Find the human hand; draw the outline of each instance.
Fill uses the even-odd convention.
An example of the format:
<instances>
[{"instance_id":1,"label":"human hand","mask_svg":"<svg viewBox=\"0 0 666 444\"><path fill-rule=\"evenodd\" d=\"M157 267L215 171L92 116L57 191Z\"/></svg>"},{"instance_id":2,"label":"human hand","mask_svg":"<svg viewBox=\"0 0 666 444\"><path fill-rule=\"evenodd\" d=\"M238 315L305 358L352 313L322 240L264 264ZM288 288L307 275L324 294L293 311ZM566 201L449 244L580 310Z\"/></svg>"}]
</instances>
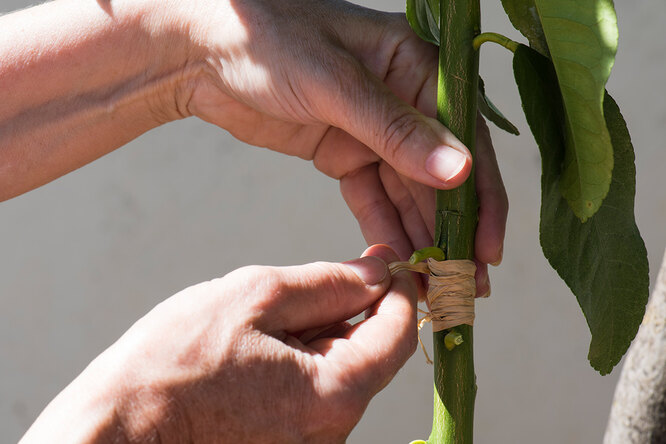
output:
<instances>
[{"instance_id":1,"label":"human hand","mask_svg":"<svg viewBox=\"0 0 666 444\"><path fill-rule=\"evenodd\" d=\"M115 344L101 355L47 408L27 434L23 442L79 442L84 434L91 441L142 442L152 440L163 442L233 442L240 440L263 442L343 442L361 416L371 398L388 383L416 348L416 283L407 272L390 277L386 263L399 259L387 246L373 246L364 253L367 257L342 264L320 263L291 267L246 267L233 272L223 278L193 286L164 301L139 321ZM353 327L345 321L365 310L367 318Z\"/></svg>"},{"instance_id":2,"label":"human hand","mask_svg":"<svg viewBox=\"0 0 666 444\"><path fill-rule=\"evenodd\" d=\"M409 27L403 15L378 12L340 1L266 1L260 0L223 2L212 0L198 10L196 25L205 47L204 74L191 83L187 103L189 112L226 129L243 141L313 161L314 165L329 176L340 179L342 194L359 223L368 243L388 243L404 261L417 249L432 245L435 219L434 188L447 189L460 185L470 172L471 158L466 148L449 130L434 119L436 113L437 49L419 39ZM487 128L479 118L477 185L481 209L476 242L478 292L481 296L489 291L486 264L501 261L507 206L507 200Z\"/></svg>"},{"instance_id":3,"label":"human hand","mask_svg":"<svg viewBox=\"0 0 666 444\"><path fill-rule=\"evenodd\" d=\"M164 0L120 0L82 3L75 0L59 0L0 17L4 39L0 39L0 82L4 85L0 115L0 201L31 190L108 153L158 125L193 114L223 127L244 141L310 160L323 172L341 181L341 188L369 243L389 243L404 260L415 249L431 245L434 222L434 189L458 186L470 172L471 160L465 147L434 118L438 51L418 38L409 27L403 15L377 12L337 0L311 2L304 0ZM487 133L482 128L478 138L477 182L481 206L476 255L483 264L500 260L507 209L506 198ZM478 293L483 294L481 278Z\"/></svg>"}]
</instances>

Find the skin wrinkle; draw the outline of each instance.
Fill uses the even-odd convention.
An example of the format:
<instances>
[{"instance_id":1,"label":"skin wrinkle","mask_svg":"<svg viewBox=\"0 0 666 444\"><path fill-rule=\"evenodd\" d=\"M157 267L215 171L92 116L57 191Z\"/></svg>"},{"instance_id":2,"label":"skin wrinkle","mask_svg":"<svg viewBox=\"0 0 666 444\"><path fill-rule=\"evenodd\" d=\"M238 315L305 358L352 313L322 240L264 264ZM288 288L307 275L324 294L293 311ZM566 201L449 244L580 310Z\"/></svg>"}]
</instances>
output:
<instances>
[{"instance_id":1,"label":"skin wrinkle","mask_svg":"<svg viewBox=\"0 0 666 444\"><path fill-rule=\"evenodd\" d=\"M0 128L0 142L8 148L2 149L3 167L6 177L10 178L17 167L22 171L21 175L28 176L33 169L38 167L41 155L48 146L62 146L71 134L53 135L52 128L69 127L73 131L82 131L91 122L103 120L138 102L148 102L156 97L158 102L164 100L161 96L169 98L173 96L162 93L185 79L197 77L201 70L201 65L190 67L183 72L179 70L163 75L147 83L141 74L132 80L110 87L104 92L93 92L71 98L67 97L28 109L7 120ZM11 154L15 150L22 150L21 141L26 138L39 138L44 138L44 149L27 153L27 156ZM159 112L160 109L173 109L175 108L154 105L150 107L152 116L143 116L146 121L151 121L151 117L156 118L158 123L162 123L183 117L182 114L175 116ZM13 185L8 184L4 192L11 192ZM63 142L55 144L61 137ZM176 111L182 108L176 107Z\"/></svg>"},{"instance_id":2,"label":"skin wrinkle","mask_svg":"<svg viewBox=\"0 0 666 444\"><path fill-rule=\"evenodd\" d=\"M404 147L409 145L405 142L423 130L422 127L415 120L413 115L405 114L396 116L393 121L390 122L382 139L384 142L385 147L383 151L387 160L392 163L401 163L400 159L404 157Z\"/></svg>"},{"instance_id":3,"label":"skin wrinkle","mask_svg":"<svg viewBox=\"0 0 666 444\"><path fill-rule=\"evenodd\" d=\"M38 128L50 125L62 125L69 121L84 121L94 119L101 115L112 114L121 108L133 102L145 100L170 86L174 85L185 78L197 75L199 70L195 68L192 73L183 75L179 70L160 77L146 84L143 73L132 79L123 81L108 88L106 92L95 91L78 95L74 97L65 97L57 101L52 101L48 103L41 103L20 113L8 118L5 125L16 128L15 133L21 131L21 127L27 127Z\"/></svg>"}]
</instances>

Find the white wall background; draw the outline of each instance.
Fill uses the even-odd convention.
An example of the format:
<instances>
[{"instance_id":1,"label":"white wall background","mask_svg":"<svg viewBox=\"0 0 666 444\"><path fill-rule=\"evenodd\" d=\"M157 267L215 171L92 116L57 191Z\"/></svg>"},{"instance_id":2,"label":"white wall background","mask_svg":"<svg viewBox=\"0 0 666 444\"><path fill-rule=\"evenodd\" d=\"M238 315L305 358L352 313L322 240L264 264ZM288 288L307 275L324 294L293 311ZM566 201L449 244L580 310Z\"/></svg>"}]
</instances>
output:
<instances>
[{"instance_id":1,"label":"white wall background","mask_svg":"<svg viewBox=\"0 0 666 444\"><path fill-rule=\"evenodd\" d=\"M87 167L0 206L0 442L16 442L46 404L98 354L155 304L186 286L224 274L246 264L298 264L316 260L337 261L357 257L365 245L356 224L340 197L336 182L316 172L309 163L240 144L223 131L192 118L157 129ZM476 437L478 443L589 443L601 440L618 371L601 378L586 363L589 332L575 300L543 259L538 243L539 155L522 115L512 77L510 53L488 44L483 49L481 70L490 96L524 133L518 138L492 130L511 203L504 263L492 271L493 297L477 304L476 361L479 390L476 405ZM657 267L666 243L666 193L664 187L666 107L661 90L666 70L666 45L662 44L665 2L616 2L622 38L616 66L609 85L628 122L636 150L638 174L637 218L648 247L653 271ZM376 397L350 439L350 443L374 442L403 443L428 436L431 422L432 372L419 350L388 388ZM484 29L502 32L521 40L504 17L499 0L482 0ZM403 10L403 0L363 0L367 6L397 11ZM1 0L0 13L29 6L28 0Z\"/></svg>"}]
</instances>

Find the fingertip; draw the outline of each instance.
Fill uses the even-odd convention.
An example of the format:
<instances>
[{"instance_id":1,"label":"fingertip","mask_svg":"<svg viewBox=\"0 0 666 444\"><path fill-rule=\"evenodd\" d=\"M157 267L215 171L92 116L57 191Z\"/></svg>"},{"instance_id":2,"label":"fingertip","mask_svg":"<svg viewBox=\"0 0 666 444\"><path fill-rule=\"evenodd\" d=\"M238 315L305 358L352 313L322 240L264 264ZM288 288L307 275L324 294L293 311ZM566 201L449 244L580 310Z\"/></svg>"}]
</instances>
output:
<instances>
[{"instance_id":1,"label":"fingertip","mask_svg":"<svg viewBox=\"0 0 666 444\"><path fill-rule=\"evenodd\" d=\"M366 257L371 256L379 258L383 260L387 264L400 260L398 255L389 245L383 244L376 244L368 247L363 253L360 257Z\"/></svg>"},{"instance_id":2,"label":"fingertip","mask_svg":"<svg viewBox=\"0 0 666 444\"><path fill-rule=\"evenodd\" d=\"M488 271L487 264L483 263L479 263L477 260L477 267L475 275L476 285L476 297L485 298L489 296L491 290Z\"/></svg>"},{"instance_id":3,"label":"fingertip","mask_svg":"<svg viewBox=\"0 0 666 444\"><path fill-rule=\"evenodd\" d=\"M415 306L419 298L422 288L418 283L418 273L399 273L391 278L392 285L400 287L409 298L410 304ZM364 257L373 256L380 258L388 264L401 260L397 253L389 246L384 244L377 244L369 247L365 250L362 256Z\"/></svg>"},{"instance_id":4,"label":"fingertip","mask_svg":"<svg viewBox=\"0 0 666 444\"><path fill-rule=\"evenodd\" d=\"M497 267L500 265L503 259L503 245L500 245L500 247L496 255L495 254L496 260L489 262L491 266Z\"/></svg>"},{"instance_id":5,"label":"fingertip","mask_svg":"<svg viewBox=\"0 0 666 444\"><path fill-rule=\"evenodd\" d=\"M362 257L374 256L382 259L387 264L401 260L400 256L389 246L385 244L376 244L367 248L362 255ZM425 290L428 286L420 280L420 276L425 276L417 273L405 273L404 276L396 276L396 279L400 279L406 277L408 284L414 286L417 296L416 300L422 299L425 295Z\"/></svg>"},{"instance_id":6,"label":"fingertip","mask_svg":"<svg viewBox=\"0 0 666 444\"><path fill-rule=\"evenodd\" d=\"M470 174L472 166L472 159L471 155L467 149L461 149L448 146L441 146L434 149L428 156L425 163L425 171L440 183L439 188L444 189L454 188L462 184Z\"/></svg>"}]
</instances>

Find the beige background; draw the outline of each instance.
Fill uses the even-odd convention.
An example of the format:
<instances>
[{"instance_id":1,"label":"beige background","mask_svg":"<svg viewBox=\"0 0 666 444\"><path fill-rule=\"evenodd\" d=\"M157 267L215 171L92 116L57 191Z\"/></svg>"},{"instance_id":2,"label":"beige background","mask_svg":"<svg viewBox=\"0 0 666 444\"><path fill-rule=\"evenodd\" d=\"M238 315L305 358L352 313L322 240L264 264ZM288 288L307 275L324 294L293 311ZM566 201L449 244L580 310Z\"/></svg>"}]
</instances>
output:
<instances>
[{"instance_id":1,"label":"beige background","mask_svg":"<svg viewBox=\"0 0 666 444\"><path fill-rule=\"evenodd\" d=\"M190 284L216 277L245 264L297 264L317 260L339 261L357 256L365 247L355 221L339 195L337 184L303 161L244 146L221 130L191 118L150 132L122 149L47 186L0 205L0 442L15 442L49 400L83 369L90 361L155 304ZM574 298L543 259L538 243L539 155L523 118L512 77L510 53L488 44L483 50L481 68L491 97L519 127L523 135L517 138L492 130L511 203L504 264L492 271L493 297L479 303L475 343L479 391L476 403L476 436L479 443L585 443L600 442L618 372L600 378L586 363L589 334ZM663 74L666 70L666 45L662 44L665 2L617 2L622 41L609 87L627 118L637 153L638 182L637 219L648 246L652 268L656 267L666 244L666 196L663 179L666 151L662 138L666 114L662 90ZM418 351L389 387L374 400L349 441L402 443L429 436L431 414L431 369ZM482 0L484 29L503 32L520 39L503 16L499 0ZM365 1L367 6L402 11L403 0ZM2 0L0 13L28 6L26 0Z\"/></svg>"}]
</instances>

